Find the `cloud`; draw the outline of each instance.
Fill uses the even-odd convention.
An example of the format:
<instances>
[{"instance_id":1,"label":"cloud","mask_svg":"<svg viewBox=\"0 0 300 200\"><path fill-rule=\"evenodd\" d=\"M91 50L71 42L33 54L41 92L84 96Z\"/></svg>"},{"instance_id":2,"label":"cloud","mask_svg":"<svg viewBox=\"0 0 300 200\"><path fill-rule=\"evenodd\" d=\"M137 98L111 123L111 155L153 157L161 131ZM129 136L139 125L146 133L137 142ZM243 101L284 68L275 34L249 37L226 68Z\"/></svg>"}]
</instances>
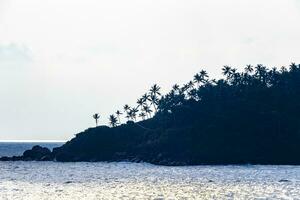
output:
<instances>
[{"instance_id":1,"label":"cloud","mask_svg":"<svg viewBox=\"0 0 300 200\"><path fill-rule=\"evenodd\" d=\"M30 50L27 46L23 45L19 45L15 43L11 43L9 44L0 44L0 67L10 67L14 66L15 67L23 65L21 66L23 66L32 62L33 60L32 54Z\"/></svg>"}]
</instances>

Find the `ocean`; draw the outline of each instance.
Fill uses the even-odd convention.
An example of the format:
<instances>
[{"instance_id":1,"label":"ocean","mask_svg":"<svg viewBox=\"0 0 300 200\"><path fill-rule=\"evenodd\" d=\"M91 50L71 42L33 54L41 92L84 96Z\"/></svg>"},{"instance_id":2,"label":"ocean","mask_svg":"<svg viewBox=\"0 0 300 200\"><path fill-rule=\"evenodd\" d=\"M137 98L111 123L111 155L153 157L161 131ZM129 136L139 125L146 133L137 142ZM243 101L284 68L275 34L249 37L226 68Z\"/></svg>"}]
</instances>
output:
<instances>
[{"instance_id":1,"label":"ocean","mask_svg":"<svg viewBox=\"0 0 300 200\"><path fill-rule=\"evenodd\" d=\"M14 142L0 142L0 157L5 156L18 156L22 155L24 151L32 148L33 146L38 145L49 148L51 151L54 147L58 147L62 145L64 143L62 142L25 142L18 141Z\"/></svg>"},{"instance_id":2,"label":"ocean","mask_svg":"<svg viewBox=\"0 0 300 200\"><path fill-rule=\"evenodd\" d=\"M108 163L104 162L92 163L85 162L71 163L45 162L28 162L18 161L16 162L0 162L0 199L6 199L39 200L43 199L52 200L62 199L81 200L105 199L109 200L114 199L227 199L300 199L300 166L274 166L252 165L232 166L234 165L222 166L186 166L176 167L158 166L146 163L138 163L116 162ZM31 144L0 143L1 155L11 155L18 154L29 147L38 143ZM40 145L52 148L60 144L51 144L45 143Z\"/></svg>"}]
</instances>

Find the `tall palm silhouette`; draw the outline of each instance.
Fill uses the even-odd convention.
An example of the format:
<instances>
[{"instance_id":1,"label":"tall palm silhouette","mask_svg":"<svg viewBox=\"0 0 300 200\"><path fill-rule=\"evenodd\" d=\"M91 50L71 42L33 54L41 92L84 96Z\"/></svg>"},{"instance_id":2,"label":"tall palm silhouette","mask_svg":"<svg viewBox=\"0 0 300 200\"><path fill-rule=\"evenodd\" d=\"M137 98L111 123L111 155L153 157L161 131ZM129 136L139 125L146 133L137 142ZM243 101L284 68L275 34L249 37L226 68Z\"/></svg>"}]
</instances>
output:
<instances>
[{"instance_id":1,"label":"tall palm silhouette","mask_svg":"<svg viewBox=\"0 0 300 200\"><path fill-rule=\"evenodd\" d=\"M116 113L119 123L121 123L120 119L120 115L124 114L120 112L122 111L117 110Z\"/></svg>"},{"instance_id":2,"label":"tall palm silhouette","mask_svg":"<svg viewBox=\"0 0 300 200\"><path fill-rule=\"evenodd\" d=\"M206 71L205 70L201 70L199 74L200 74L201 80L202 84L203 83L207 82L208 75Z\"/></svg>"},{"instance_id":3,"label":"tall palm silhouette","mask_svg":"<svg viewBox=\"0 0 300 200\"><path fill-rule=\"evenodd\" d=\"M160 90L161 88L156 84L154 84L150 89L150 99L149 99L155 110L155 114L157 111L157 107L159 100L158 96L161 95Z\"/></svg>"},{"instance_id":4,"label":"tall palm silhouette","mask_svg":"<svg viewBox=\"0 0 300 200\"><path fill-rule=\"evenodd\" d=\"M153 107L155 111L156 114L157 112L157 107L159 102L159 98L155 95L151 95L150 98L150 103L151 101L150 105L153 105Z\"/></svg>"},{"instance_id":5,"label":"tall palm silhouette","mask_svg":"<svg viewBox=\"0 0 300 200\"><path fill-rule=\"evenodd\" d=\"M142 111L144 111L150 118L151 116L152 111L150 107L146 104L146 105L143 106Z\"/></svg>"},{"instance_id":6,"label":"tall palm silhouette","mask_svg":"<svg viewBox=\"0 0 300 200\"><path fill-rule=\"evenodd\" d=\"M254 70L252 65L247 65L245 68L245 72L249 74L253 72L253 70Z\"/></svg>"},{"instance_id":7,"label":"tall palm silhouette","mask_svg":"<svg viewBox=\"0 0 300 200\"><path fill-rule=\"evenodd\" d=\"M187 84L188 89L191 90L194 88L194 82L193 81L189 81Z\"/></svg>"},{"instance_id":8,"label":"tall palm silhouette","mask_svg":"<svg viewBox=\"0 0 300 200\"><path fill-rule=\"evenodd\" d=\"M139 98L137 101L138 107L142 107L144 104L145 103L144 98Z\"/></svg>"},{"instance_id":9,"label":"tall palm silhouette","mask_svg":"<svg viewBox=\"0 0 300 200\"><path fill-rule=\"evenodd\" d=\"M137 108L133 108L129 110L126 117L129 119L134 120L132 121L136 121L136 117L137 113L139 110Z\"/></svg>"},{"instance_id":10,"label":"tall palm silhouette","mask_svg":"<svg viewBox=\"0 0 300 200\"><path fill-rule=\"evenodd\" d=\"M199 86L202 81L202 79L199 73L198 73L194 75L194 82Z\"/></svg>"},{"instance_id":11,"label":"tall palm silhouette","mask_svg":"<svg viewBox=\"0 0 300 200\"><path fill-rule=\"evenodd\" d=\"M123 108L126 114L127 113L130 111L130 107L127 103L126 106L125 104Z\"/></svg>"},{"instance_id":12,"label":"tall palm silhouette","mask_svg":"<svg viewBox=\"0 0 300 200\"><path fill-rule=\"evenodd\" d=\"M96 128L98 125L98 120L100 117L101 116L97 113L96 112L93 116L93 119L94 117L96 124Z\"/></svg>"},{"instance_id":13,"label":"tall palm silhouette","mask_svg":"<svg viewBox=\"0 0 300 200\"><path fill-rule=\"evenodd\" d=\"M109 116L109 123L112 127L116 127L116 126L118 123L117 119L113 114Z\"/></svg>"},{"instance_id":14,"label":"tall palm silhouette","mask_svg":"<svg viewBox=\"0 0 300 200\"><path fill-rule=\"evenodd\" d=\"M131 108L132 116L133 120L136 121L136 116L139 111L138 108L133 108L132 110Z\"/></svg>"},{"instance_id":15,"label":"tall palm silhouette","mask_svg":"<svg viewBox=\"0 0 300 200\"><path fill-rule=\"evenodd\" d=\"M152 95L161 95L160 90L161 88L156 84L154 84L150 89L151 96Z\"/></svg>"},{"instance_id":16,"label":"tall palm silhouette","mask_svg":"<svg viewBox=\"0 0 300 200\"><path fill-rule=\"evenodd\" d=\"M141 112L139 115L139 117L143 118L141 119L144 120L145 120L146 115L145 112Z\"/></svg>"},{"instance_id":17,"label":"tall palm silhouette","mask_svg":"<svg viewBox=\"0 0 300 200\"><path fill-rule=\"evenodd\" d=\"M149 99L149 95L150 94L146 93L141 97L143 100L145 104Z\"/></svg>"},{"instance_id":18,"label":"tall palm silhouette","mask_svg":"<svg viewBox=\"0 0 300 200\"><path fill-rule=\"evenodd\" d=\"M176 84L172 86L172 91L173 89L174 93L179 93L180 87L178 84Z\"/></svg>"},{"instance_id":19,"label":"tall palm silhouette","mask_svg":"<svg viewBox=\"0 0 300 200\"><path fill-rule=\"evenodd\" d=\"M230 67L226 65L226 66L223 67L222 70L223 75L228 76L232 75L231 74L231 67Z\"/></svg>"}]
</instances>

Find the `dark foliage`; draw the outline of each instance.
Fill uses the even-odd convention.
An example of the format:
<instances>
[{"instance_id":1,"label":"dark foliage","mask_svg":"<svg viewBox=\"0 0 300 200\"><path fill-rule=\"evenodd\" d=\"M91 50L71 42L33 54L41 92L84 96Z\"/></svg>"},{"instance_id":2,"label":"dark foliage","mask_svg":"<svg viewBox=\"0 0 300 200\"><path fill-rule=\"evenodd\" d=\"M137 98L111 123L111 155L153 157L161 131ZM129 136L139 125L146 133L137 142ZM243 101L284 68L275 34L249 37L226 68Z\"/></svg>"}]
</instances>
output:
<instances>
[{"instance_id":1,"label":"dark foliage","mask_svg":"<svg viewBox=\"0 0 300 200\"><path fill-rule=\"evenodd\" d=\"M148 97L156 114L151 118L138 122L130 122L111 128L104 126L89 129L76 135L76 137L61 147L54 150L53 155L60 161L117 161L121 160L144 161L159 164L173 165L182 164L242 164L246 163L259 164L300 164L300 66L292 63L288 69L284 68L279 70L273 69L269 70L263 65L252 66L248 65L242 73L226 65L223 69L224 79L216 80L209 80L207 73L203 70L194 76L194 80L181 87L177 85L166 95L160 97L159 86L155 85L149 95L145 94L138 102L139 106L143 112L143 118L148 117L151 113L146 111L149 106L146 102ZM126 111L129 119L136 120L136 115L132 115L130 107L126 105Z\"/></svg>"}]
</instances>

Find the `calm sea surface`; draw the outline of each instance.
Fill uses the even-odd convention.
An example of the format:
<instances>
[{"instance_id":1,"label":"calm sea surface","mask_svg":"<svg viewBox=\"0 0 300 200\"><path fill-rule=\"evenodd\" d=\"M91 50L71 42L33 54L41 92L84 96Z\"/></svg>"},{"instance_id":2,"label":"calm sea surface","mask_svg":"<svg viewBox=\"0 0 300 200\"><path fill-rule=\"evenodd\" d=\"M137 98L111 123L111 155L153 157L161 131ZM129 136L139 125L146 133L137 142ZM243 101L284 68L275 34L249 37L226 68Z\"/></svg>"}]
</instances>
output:
<instances>
[{"instance_id":1,"label":"calm sea surface","mask_svg":"<svg viewBox=\"0 0 300 200\"><path fill-rule=\"evenodd\" d=\"M161 166L157 166L145 163L88 163L84 162L72 163L42 162L23 162L0 162L0 199L18 199L33 200L48 199L52 200L63 199L81 200L86 199L192 199L300 199L300 166L292 166L206 166L170 167ZM12 155L13 151L13 147L7 147L10 145L5 143L6 147L0 147L0 151L2 155ZM21 152L25 149L17 145L16 153ZM53 147L53 144L43 146ZM23 146L31 145L33 144L23 144Z\"/></svg>"},{"instance_id":2,"label":"calm sea surface","mask_svg":"<svg viewBox=\"0 0 300 200\"><path fill-rule=\"evenodd\" d=\"M49 148L51 151L54 147L58 147L62 145L64 143L60 142L0 142L0 157L3 156L17 156L22 155L24 151L32 148L33 146L38 145Z\"/></svg>"}]
</instances>

